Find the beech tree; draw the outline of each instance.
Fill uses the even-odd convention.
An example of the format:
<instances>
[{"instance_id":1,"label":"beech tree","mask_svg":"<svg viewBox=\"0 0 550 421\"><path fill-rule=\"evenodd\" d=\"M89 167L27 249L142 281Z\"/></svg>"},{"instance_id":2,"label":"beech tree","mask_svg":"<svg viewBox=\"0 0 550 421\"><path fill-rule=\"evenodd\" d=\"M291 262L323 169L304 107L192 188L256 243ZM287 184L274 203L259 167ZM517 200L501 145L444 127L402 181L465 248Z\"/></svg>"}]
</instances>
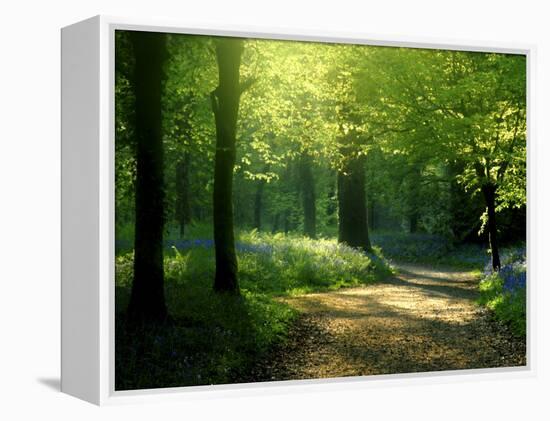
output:
<instances>
[{"instance_id":1,"label":"beech tree","mask_svg":"<svg viewBox=\"0 0 550 421\"><path fill-rule=\"evenodd\" d=\"M366 60L355 46L340 46L336 51L341 60L335 60L330 75L335 81L332 92L335 103L335 114L337 119L338 131L335 144L337 148L336 152L338 159L337 188L338 202L338 240L352 247L358 248L366 252L372 252L372 247L369 235L366 193L365 164L370 141L372 136L369 132L371 116L369 112L360 112L354 80L361 59Z\"/></svg>"},{"instance_id":2,"label":"beech tree","mask_svg":"<svg viewBox=\"0 0 550 421\"><path fill-rule=\"evenodd\" d=\"M304 216L303 231L305 235L311 238L316 238L316 198L315 185L312 167L312 159L308 154L303 154L299 159L299 164L298 164L301 188L302 204Z\"/></svg>"},{"instance_id":3,"label":"beech tree","mask_svg":"<svg viewBox=\"0 0 550 421\"><path fill-rule=\"evenodd\" d=\"M387 48L378 50L365 63L358 85L366 108L377 111L373 116L384 134L377 139L385 150L402 153L415 160L444 163L450 168L462 170L452 178L473 195L481 193L487 209L482 216L482 230L487 232L491 251L493 268L497 271L500 267L497 215L499 211L511 207L525 206L526 91L525 56L482 53ZM378 71L383 65L385 70Z\"/></svg>"},{"instance_id":4,"label":"beech tree","mask_svg":"<svg viewBox=\"0 0 550 421\"><path fill-rule=\"evenodd\" d=\"M153 297L151 319L165 317L162 308L162 231L172 236L197 239L196 226L202 239L207 239L212 225L215 248L216 270L213 289L239 294L235 228L301 234L315 239L336 236L340 242L367 252L372 251L370 228L448 235L458 242L466 237L456 230L482 231L490 245L494 270L500 268L499 239L503 232L500 221L507 208L525 209L525 140L526 125L525 56L449 51L275 41L181 35L157 36L135 33L125 47L117 50L117 100L116 228L135 222L135 283L129 310L143 307L139 297Z\"/></svg>"},{"instance_id":5,"label":"beech tree","mask_svg":"<svg viewBox=\"0 0 550 421\"><path fill-rule=\"evenodd\" d=\"M211 94L212 109L215 117L216 133L216 145L213 200L214 234L216 253L216 269L214 285L215 291L239 294L238 275L238 266L235 248L233 212L233 174L236 156L236 131L240 97L251 81L240 83L239 71L243 49L243 40L235 38L222 38L217 41L216 48L216 54L219 72L219 80L217 88Z\"/></svg>"},{"instance_id":6,"label":"beech tree","mask_svg":"<svg viewBox=\"0 0 550 421\"><path fill-rule=\"evenodd\" d=\"M164 294L163 245L164 211L163 168L164 160L162 136L162 111L161 100L163 88L163 64L166 58L166 36L160 33L140 32L131 32L130 36L135 59L132 83L135 97L136 180L135 185L135 211L134 274L130 300L128 308L128 318L133 321L162 322L168 317Z\"/></svg>"}]
</instances>

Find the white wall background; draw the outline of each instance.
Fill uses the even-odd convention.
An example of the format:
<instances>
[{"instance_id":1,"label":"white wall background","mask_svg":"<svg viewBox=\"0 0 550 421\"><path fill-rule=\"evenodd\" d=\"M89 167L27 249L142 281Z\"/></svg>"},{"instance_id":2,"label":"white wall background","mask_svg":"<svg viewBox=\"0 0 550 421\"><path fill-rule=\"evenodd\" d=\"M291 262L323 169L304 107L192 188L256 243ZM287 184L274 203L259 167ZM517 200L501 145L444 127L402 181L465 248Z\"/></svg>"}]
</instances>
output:
<instances>
[{"instance_id":1,"label":"white wall background","mask_svg":"<svg viewBox=\"0 0 550 421\"><path fill-rule=\"evenodd\" d=\"M375 1L271 0L267 2L239 0L203 0L197 1L139 0L51 1L5 0L0 7L2 19L0 26L0 186L0 420L26 419L101 420L230 419L369 419L476 420L549 419L548 308L545 304L550 297L544 265L548 249L543 240L548 233L548 223L542 218L550 212L548 204L548 146L550 47L549 14L542 1L451 1ZM403 36L447 39L530 43L538 45L533 126L535 130L531 166L533 196L530 205L536 212L532 225L534 237L531 261L535 269L529 274L537 283L537 333L538 373L536 377L501 381L470 381L348 390L330 394L318 393L103 408L99 409L58 392L59 365L60 225L60 135L60 27L100 13L104 14L155 17L192 21L351 31L382 36Z\"/></svg>"}]
</instances>

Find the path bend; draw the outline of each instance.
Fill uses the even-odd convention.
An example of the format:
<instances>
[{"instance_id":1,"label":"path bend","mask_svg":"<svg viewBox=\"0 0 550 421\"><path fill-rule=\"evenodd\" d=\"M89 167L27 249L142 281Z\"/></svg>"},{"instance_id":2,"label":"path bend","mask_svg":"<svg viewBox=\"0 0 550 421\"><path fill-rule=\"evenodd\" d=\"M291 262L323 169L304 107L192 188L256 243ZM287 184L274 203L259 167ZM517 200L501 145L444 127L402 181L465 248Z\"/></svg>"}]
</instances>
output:
<instances>
[{"instance_id":1,"label":"path bend","mask_svg":"<svg viewBox=\"0 0 550 421\"><path fill-rule=\"evenodd\" d=\"M304 379L481 368L525 365L525 343L512 336L508 330L491 319L486 310L476 304L478 280L469 273L451 269L435 269L418 265L402 264L398 266L398 274L382 282L363 287L284 298L285 302L300 311L302 315L292 329L287 344L274 352L269 361L263 363L254 377L269 380Z\"/></svg>"}]
</instances>

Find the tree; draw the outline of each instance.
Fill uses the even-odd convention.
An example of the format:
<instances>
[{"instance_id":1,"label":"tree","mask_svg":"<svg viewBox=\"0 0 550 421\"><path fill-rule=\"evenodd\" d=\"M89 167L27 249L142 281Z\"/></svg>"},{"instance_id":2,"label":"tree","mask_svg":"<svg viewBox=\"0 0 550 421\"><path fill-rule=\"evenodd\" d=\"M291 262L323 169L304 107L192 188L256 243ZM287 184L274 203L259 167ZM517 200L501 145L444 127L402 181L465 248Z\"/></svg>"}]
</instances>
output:
<instances>
[{"instance_id":1,"label":"tree","mask_svg":"<svg viewBox=\"0 0 550 421\"><path fill-rule=\"evenodd\" d=\"M369 147L368 122L368 116L364 111L360 110L354 86L354 75L355 69L359 63L356 47L343 46L340 52L342 59L335 62L332 77L336 79L334 86L335 108L339 130L336 143L340 162L338 169L337 181L338 189L338 241L370 253L372 248L369 236L368 225L365 171L365 157Z\"/></svg>"},{"instance_id":2,"label":"tree","mask_svg":"<svg viewBox=\"0 0 550 421\"><path fill-rule=\"evenodd\" d=\"M494 271L500 268L497 213L509 207L521 207L525 205L526 75L525 56L500 54L388 48L371 55L370 65L363 69L360 82L365 102L370 98L378 98L370 106L376 109L385 132L383 142L388 150L399 151L412 157L431 157L431 161L462 170L454 177L474 198L480 192L487 210L482 216L483 226L488 232Z\"/></svg>"},{"instance_id":3,"label":"tree","mask_svg":"<svg viewBox=\"0 0 550 421\"><path fill-rule=\"evenodd\" d=\"M496 215L498 210L513 206L520 206L525 203L525 166L526 116L525 112L526 92L525 62L523 56L480 55L468 58L472 71L463 87L470 88L473 101L457 104L455 108L468 123L460 129L461 135L466 135L473 154L468 161L469 167L461 179L467 188L481 190L486 204L486 224L491 250L493 270L499 270L501 266Z\"/></svg>"},{"instance_id":4,"label":"tree","mask_svg":"<svg viewBox=\"0 0 550 421\"><path fill-rule=\"evenodd\" d=\"M315 183L312 168L312 159L305 151L300 157L298 165L300 180L299 179L302 199L302 205L304 216L303 231L305 235L311 238L316 238L316 200Z\"/></svg>"},{"instance_id":5,"label":"tree","mask_svg":"<svg viewBox=\"0 0 550 421\"><path fill-rule=\"evenodd\" d=\"M364 156L350 156L344 149L343 152L346 157L343 166L338 173L337 179L338 183L338 241L346 244L352 247L359 248L367 252L372 251L368 230L368 226L366 202L365 179Z\"/></svg>"},{"instance_id":6,"label":"tree","mask_svg":"<svg viewBox=\"0 0 550 421\"><path fill-rule=\"evenodd\" d=\"M449 110L445 114L449 131L451 135L449 143L454 150L457 158L465 163L464 172L457 177L463 186L474 193L481 191L486 205L486 211L483 217L488 234L491 251L493 270L499 270L501 266L499 251L497 212L510 207L519 207L524 205L526 201L525 193L526 99L525 56L519 56L476 53L455 53L448 59L449 77L451 88L449 94L461 94L458 99L443 95L439 101Z\"/></svg>"},{"instance_id":7,"label":"tree","mask_svg":"<svg viewBox=\"0 0 550 421\"><path fill-rule=\"evenodd\" d=\"M183 157L176 164L176 178L175 182L176 190L176 219L179 225L180 230L180 238L184 239L185 229L185 225L188 224L191 219L189 197L189 170L190 162L189 153L185 152Z\"/></svg>"},{"instance_id":8,"label":"tree","mask_svg":"<svg viewBox=\"0 0 550 421\"><path fill-rule=\"evenodd\" d=\"M243 41L236 38L219 38L216 47L216 52L219 75L218 87L211 93L212 109L215 117L216 131L216 146L213 199L214 217L214 235L216 259L216 269L214 285L214 289L219 292L239 293L237 260L235 248L233 212L233 176L236 154L236 130L240 96L248 84L239 82L239 72L241 57L243 50Z\"/></svg>"},{"instance_id":9,"label":"tree","mask_svg":"<svg viewBox=\"0 0 550 421\"><path fill-rule=\"evenodd\" d=\"M260 178L257 183L257 186L254 199L254 226L257 230L261 230L262 224L263 199L266 182L266 178ZM265 175L270 169L270 164L265 164L263 172Z\"/></svg>"},{"instance_id":10,"label":"tree","mask_svg":"<svg viewBox=\"0 0 550 421\"><path fill-rule=\"evenodd\" d=\"M116 45L115 52L115 140L115 186L115 232L126 226L134 223L135 209L135 182L135 135L134 131L135 113L134 107L135 99L131 80L134 67L134 58L129 33L124 31L115 31L115 38Z\"/></svg>"},{"instance_id":11,"label":"tree","mask_svg":"<svg viewBox=\"0 0 550 421\"><path fill-rule=\"evenodd\" d=\"M273 230L291 231L301 226L303 234L314 238L327 217L316 208L324 201L325 184L319 184L319 177L324 177L324 172L331 164L325 151L329 149L334 127L330 123L330 82L325 77L333 54L326 54L333 46L321 46L311 43L291 43L276 41L255 40L248 42L246 52L243 56L243 75L252 73L256 80L251 92L241 103L242 116L239 120L241 133L247 133L248 137L239 148L241 158L238 163L239 171L243 171L247 180L264 180L262 208L266 219L271 218ZM302 204L301 209L296 209L296 200ZM265 171L265 164L270 164L270 172Z\"/></svg>"},{"instance_id":12,"label":"tree","mask_svg":"<svg viewBox=\"0 0 550 421\"><path fill-rule=\"evenodd\" d=\"M214 159L215 145L215 130L209 94L217 82L217 66L212 47L213 38L179 34L167 36L168 59L165 65L166 80L163 98L163 134L165 154L165 187L166 193L165 214L172 217L182 237L187 234L187 229L192 221L209 220L212 214L212 182L214 169L212 163Z\"/></svg>"},{"instance_id":13,"label":"tree","mask_svg":"<svg viewBox=\"0 0 550 421\"><path fill-rule=\"evenodd\" d=\"M163 66L166 56L166 39L164 34L145 32L131 32L131 41L135 58L133 81L135 100L136 175L135 212L134 278L128 310L128 318L133 321L161 322L167 319L167 311L164 295L163 247L164 209L163 172L162 114L161 99L163 84Z\"/></svg>"}]
</instances>

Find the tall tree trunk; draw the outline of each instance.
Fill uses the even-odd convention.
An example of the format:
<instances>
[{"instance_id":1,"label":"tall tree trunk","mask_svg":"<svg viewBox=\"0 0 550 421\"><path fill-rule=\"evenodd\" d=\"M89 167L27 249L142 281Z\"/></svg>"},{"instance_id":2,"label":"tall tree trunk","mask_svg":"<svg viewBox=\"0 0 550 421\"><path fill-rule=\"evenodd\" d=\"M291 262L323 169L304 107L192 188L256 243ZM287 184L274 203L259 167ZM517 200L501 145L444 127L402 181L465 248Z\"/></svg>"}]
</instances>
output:
<instances>
[{"instance_id":1,"label":"tall tree trunk","mask_svg":"<svg viewBox=\"0 0 550 421\"><path fill-rule=\"evenodd\" d=\"M367 205L368 213L367 211L368 222L368 226L371 231L373 231L376 229L375 210L375 200L371 198L370 200L367 200Z\"/></svg>"},{"instance_id":2,"label":"tall tree trunk","mask_svg":"<svg viewBox=\"0 0 550 421\"><path fill-rule=\"evenodd\" d=\"M285 234L289 232L291 229L290 212L287 208L283 213L283 227Z\"/></svg>"},{"instance_id":3,"label":"tall tree trunk","mask_svg":"<svg viewBox=\"0 0 550 421\"><path fill-rule=\"evenodd\" d=\"M254 226L257 230L261 230L262 221L263 199L263 193L266 182L266 179L259 179L255 195L254 206ZM267 163L263 169L264 174L269 171L270 167Z\"/></svg>"},{"instance_id":4,"label":"tall tree trunk","mask_svg":"<svg viewBox=\"0 0 550 421\"><path fill-rule=\"evenodd\" d=\"M409 232L412 234L416 233L418 230L418 213L414 211L409 216Z\"/></svg>"},{"instance_id":5,"label":"tall tree trunk","mask_svg":"<svg viewBox=\"0 0 550 421\"><path fill-rule=\"evenodd\" d=\"M366 203L365 182L364 161L363 157L348 158L346 165L338 174L338 194L339 236L339 242L344 243L352 247L359 248L364 251L371 252L372 248L369 237L368 228Z\"/></svg>"},{"instance_id":6,"label":"tall tree trunk","mask_svg":"<svg viewBox=\"0 0 550 421\"><path fill-rule=\"evenodd\" d=\"M409 225L409 231L412 235L418 231L419 211L419 201L422 172L422 165L413 162L407 186L407 214Z\"/></svg>"},{"instance_id":7,"label":"tall tree trunk","mask_svg":"<svg viewBox=\"0 0 550 421\"><path fill-rule=\"evenodd\" d=\"M216 48L219 76L218 87L211 93L212 107L215 116L216 130L216 146L214 180L213 205L214 233L216 260L216 269L214 287L215 291L224 292L239 293L238 279L237 274L238 270L234 237L233 190L233 176L236 154L236 129L241 88L239 81L239 70L243 47L242 40L235 38L224 38L219 40Z\"/></svg>"},{"instance_id":8,"label":"tall tree trunk","mask_svg":"<svg viewBox=\"0 0 550 421\"><path fill-rule=\"evenodd\" d=\"M498 247L497 230L496 220L495 201L497 186L491 183L488 183L482 186L482 191L486 202L488 218L487 225L489 236L489 241L491 250L492 262L492 266L494 271L500 270L501 265Z\"/></svg>"},{"instance_id":9,"label":"tall tree trunk","mask_svg":"<svg viewBox=\"0 0 550 421\"><path fill-rule=\"evenodd\" d=\"M175 182L176 190L176 221L178 222L180 229L180 238L183 239L185 232L185 227L190 221L190 209L191 209L189 201L189 166L190 160L188 152L185 152L183 157L176 163L176 178Z\"/></svg>"},{"instance_id":10,"label":"tall tree trunk","mask_svg":"<svg viewBox=\"0 0 550 421\"><path fill-rule=\"evenodd\" d=\"M278 208L273 227L273 232L281 230L286 234L293 229L294 225L293 221L291 220L292 216L291 210L287 200L282 198L278 204L283 206L277 207ZM280 191L284 197L292 197L292 204L294 201L295 193L294 168L293 161L289 161L285 167L284 173L283 171L277 185L280 185Z\"/></svg>"},{"instance_id":11,"label":"tall tree trunk","mask_svg":"<svg viewBox=\"0 0 550 421\"><path fill-rule=\"evenodd\" d=\"M262 214L262 208L263 192L265 184L265 180L260 180L258 183L255 195L254 204L254 226L257 230L261 230L262 220L261 216Z\"/></svg>"},{"instance_id":12,"label":"tall tree trunk","mask_svg":"<svg viewBox=\"0 0 550 421\"><path fill-rule=\"evenodd\" d=\"M305 235L311 238L316 238L316 203L315 184L312 171L311 157L307 155L303 154L299 163L299 172L301 185L302 201L304 216L304 235Z\"/></svg>"},{"instance_id":13,"label":"tall tree trunk","mask_svg":"<svg viewBox=\"0 0 550 421\"><path fill-rule=\"evenodd\" d=\"M166 39L164 34L145 32L132 32L131 36L135 57L135 68L133 78L135 97L136 175L135 214L135 234L134 277L128 310L128 318L133 321L161 322L167 318L164 293L163 250L164 207L162 123L161 99L163 80L163 63L165 59Z\"/></svg>"},{"instance_id":14,"label":"tall tree trunk","mask_svg":"<svg viewBox=\"0 0 550 421\"><path fill-rule=\"evenodd\" d=\"M276 233L279 229L279 226L280 212L277 212L274 216L272 224L272 233Z\"/></svg>"}]
</instances>

